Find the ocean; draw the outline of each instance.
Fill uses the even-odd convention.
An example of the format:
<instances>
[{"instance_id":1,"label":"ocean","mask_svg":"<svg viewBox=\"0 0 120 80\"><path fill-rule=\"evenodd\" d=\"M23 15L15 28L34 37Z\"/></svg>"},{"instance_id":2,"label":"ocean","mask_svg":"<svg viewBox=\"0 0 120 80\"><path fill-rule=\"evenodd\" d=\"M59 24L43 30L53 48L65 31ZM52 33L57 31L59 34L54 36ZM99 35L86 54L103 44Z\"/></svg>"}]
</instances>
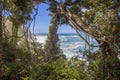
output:
<instances>
[{"instance_id":1,"label":"ocean","mask_svg":"<svg viewBox=\"0 0 120 80\"><path fill-rule=\"evenodd\" d=\"M84 50L89 48L83 40L76 34L59 34L59 43L60 47L65 55L66 55L67 58L70 58L79 54L80 54L81 51L85 51ZM42 43L44 45L46 41L47 37L47 34L37 34L36 36L37 42ZM91 42L94 44L96 44L96 41L91 38L89 39L93 41Z\"/></svg>"}]
</instances>

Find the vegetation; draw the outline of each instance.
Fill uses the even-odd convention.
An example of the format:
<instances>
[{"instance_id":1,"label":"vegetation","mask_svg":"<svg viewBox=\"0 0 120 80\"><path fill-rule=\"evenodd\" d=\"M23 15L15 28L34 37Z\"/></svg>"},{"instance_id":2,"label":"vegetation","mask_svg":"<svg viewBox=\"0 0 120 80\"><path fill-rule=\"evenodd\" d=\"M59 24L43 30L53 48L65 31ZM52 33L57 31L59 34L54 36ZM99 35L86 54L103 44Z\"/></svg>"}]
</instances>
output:
<instances>
[{"instance_id":1,"label":"vegetation","mask_svg":"<svg viewBox=\"0 0 120 80\"><path fill-rule=\"evenodd\" d=\"M118 0L1 0L0 3L0 80L120 80L120 61L118 56L120 55L120 14L120 7L119 9L120 1ZM90 52L90 50L86 50L82 52L84 56L85 60L81 60L77 57L79 56L74 57L69 60L66 59L62 53L61 49L59 48L58 41L58 34L57 36L58 25L63 25L61 24L66 24L71 26L86 43L90 47L95 48L93 47L98 47L99 51L94 52ZM37 14L37 10L36 6L42 4L40 3L45 3L49 5L49 9L52 18L47 41L43 49L40 44L35 42L34 39L34 35L31 33L29 31L30 24L34 21L35 17ZM98 45L94 45L92 44L80 34L80 30L93 38L97 41Z\"/></svg>"},{"instance_id":2,"label":"vegetation","mask_svg":"<svg viewBox=\"0 0 120 80\"><path fill-rule=\"evenodd\" d=\"M47 40L44 48L46 56L45 56L48 60L49 62L54 61L58 58L61 57L63 56L61 55L65 56L62 54L62 50L60 49L58 41L59 41L58 34L57 35L58 26L57 22L56 18L57 20L57 15L53 14L52 13L51 26L50 25L49 30L48 39ZM47 56L48 56L48 57L47 58Z\"/></svg>"}]
</instances>

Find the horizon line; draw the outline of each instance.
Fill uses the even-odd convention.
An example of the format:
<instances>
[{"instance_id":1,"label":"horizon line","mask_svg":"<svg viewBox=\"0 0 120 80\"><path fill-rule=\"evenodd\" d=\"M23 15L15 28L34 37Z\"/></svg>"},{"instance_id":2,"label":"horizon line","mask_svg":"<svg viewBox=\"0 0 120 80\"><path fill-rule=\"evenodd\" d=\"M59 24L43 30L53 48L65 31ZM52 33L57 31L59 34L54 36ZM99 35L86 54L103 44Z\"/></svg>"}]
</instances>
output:
<instances>
[{"instance_id":1,"label":"horizon line","mask_svg":"<svg viewBox=\"0 0 120 80\"><path fill-rule=\"evenodd\" d=\"M39 35L46 34L47 35L49 33L34 33L35 35ZM57 33L58 35L61 34L78 34L76 33Z\"/></svg>"}]
</instances>

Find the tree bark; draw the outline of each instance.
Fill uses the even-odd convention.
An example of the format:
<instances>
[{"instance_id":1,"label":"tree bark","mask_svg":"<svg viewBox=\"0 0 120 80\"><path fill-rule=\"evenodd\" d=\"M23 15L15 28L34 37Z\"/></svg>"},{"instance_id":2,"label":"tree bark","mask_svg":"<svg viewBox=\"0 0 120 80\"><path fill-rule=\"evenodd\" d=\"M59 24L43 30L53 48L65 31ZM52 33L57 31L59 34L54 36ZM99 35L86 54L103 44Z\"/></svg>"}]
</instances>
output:
<instances>
[{"instance_id":1,"label":"tree bark","mask_svg":"<svg viewBox=\"0 0 120 80\"><path fill-rule=\"evenodd\" d=\"M0 39L2 39L2 13L0 13Z\"/></svg>"},{"instance_id":2,"label":"tree bark","mask_svg":"<svg viewBox=\"0 0 120 80\"><path fill-rule=\"evenodd\" d=\"M112 49L111 50L111 45L110 47L109 43L105 42L102 42L104 43L100 46L102 54L102 65L101 63L102 67L101 70L102 68L101 72L102 71L101 79L104 80L120 80L120 76L119 78L120 74L120 60L118 58L118 53L116 52Z\"/></svg>"},{"instance_id":3,"label":"tree bark","mask_svg":"<svg viewBox=\"0 0 120 80\"><path fill-rule=\"evenodd\" d=\"M49 62L53 62L54 61L58 58L61 53L61 50L58 43L59 39L57 32L58 30L57 19L57 15L53 13L52 12L51 26L49 27L49 31L47 40L44 48L45 52L45 53L48 57L47 61Z\"/></svg>"}]
</instances>

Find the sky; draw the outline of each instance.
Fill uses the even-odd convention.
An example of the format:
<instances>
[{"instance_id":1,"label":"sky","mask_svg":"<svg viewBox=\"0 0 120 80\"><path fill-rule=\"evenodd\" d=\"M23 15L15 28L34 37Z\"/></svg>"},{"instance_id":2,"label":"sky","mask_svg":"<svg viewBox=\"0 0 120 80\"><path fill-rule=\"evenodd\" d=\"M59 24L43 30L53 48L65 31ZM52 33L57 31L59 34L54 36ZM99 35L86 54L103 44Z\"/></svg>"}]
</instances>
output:
<instances>
[{"instance_id":1,"label":"sky","mask_svg":"<svg viewBox=\"0 0 120 80\"><path fill-rule=\"evenodd\" d=\"M47 10L49 6L46 4L40 4L38 7L38 13L36 17L35 27L34 32L35 33L48 33L50 22L51 17L49 15L50 12L48 11ZM58 33L75 33L75 32L71 27L66 25L61 25L63 26L59 26ZM31 31L32 32L33 32L32 25L30 29Z\"/></svg>"}]
</instances>

